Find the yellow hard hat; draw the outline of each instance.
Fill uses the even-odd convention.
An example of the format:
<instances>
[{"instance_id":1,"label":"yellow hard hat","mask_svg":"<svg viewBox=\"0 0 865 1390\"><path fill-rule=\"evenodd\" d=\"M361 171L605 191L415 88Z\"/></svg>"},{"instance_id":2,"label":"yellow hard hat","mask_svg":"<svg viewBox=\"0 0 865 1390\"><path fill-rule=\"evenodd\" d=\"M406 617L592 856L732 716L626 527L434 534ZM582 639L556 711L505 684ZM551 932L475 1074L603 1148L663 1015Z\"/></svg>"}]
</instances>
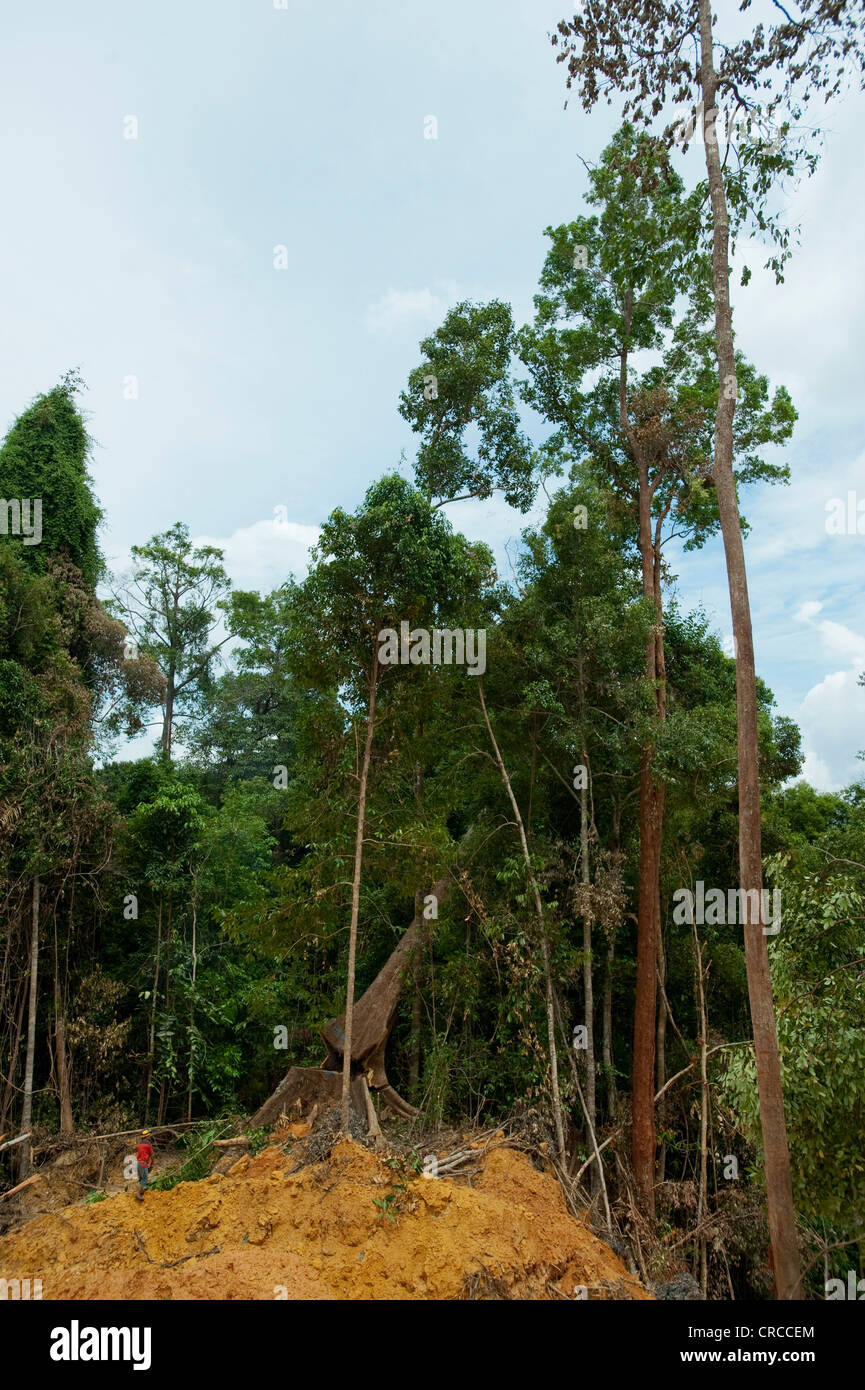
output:
<instances>
[{"instance_id":1,"label":"yellow hard hat","mask_svg":"<svg viewBox=\"0 0 865 1390\"><path fill-rule=\"evenodd\" d=\"M141 1131L142 1136L149 1136L150 1134L150 1130L146 1128Z\"/></svg>"}]
</instances>

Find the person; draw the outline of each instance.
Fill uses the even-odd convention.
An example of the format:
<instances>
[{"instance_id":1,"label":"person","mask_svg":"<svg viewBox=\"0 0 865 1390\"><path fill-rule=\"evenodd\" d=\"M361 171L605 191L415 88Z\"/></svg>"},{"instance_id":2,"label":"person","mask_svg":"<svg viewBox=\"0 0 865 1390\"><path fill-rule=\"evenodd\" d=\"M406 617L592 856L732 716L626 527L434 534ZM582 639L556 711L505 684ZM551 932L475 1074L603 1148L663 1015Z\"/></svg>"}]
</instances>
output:
<instances>
[{"instance_id":1,"label":"person","mask_svg":"<svg viewBox=\"0 0 865 1390\"><path fill-rule=\"evenodd\" d=\"M136 1195L138 1201L143 1201L144 1192L148 1184L149 1174L154 1162L154 1154L150 1130L146 1128L141 1131L140 1141L137 1147L137 1166L139 1187Z\"/></svg>"}]
</instances>

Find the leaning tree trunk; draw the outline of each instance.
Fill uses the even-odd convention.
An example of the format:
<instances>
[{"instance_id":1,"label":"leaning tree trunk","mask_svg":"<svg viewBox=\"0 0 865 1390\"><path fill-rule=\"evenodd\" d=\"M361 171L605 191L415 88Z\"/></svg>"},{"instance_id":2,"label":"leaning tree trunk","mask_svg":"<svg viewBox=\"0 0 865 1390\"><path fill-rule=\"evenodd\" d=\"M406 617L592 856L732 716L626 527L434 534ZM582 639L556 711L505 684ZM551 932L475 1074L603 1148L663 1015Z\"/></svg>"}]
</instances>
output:
<instances>
[{"instance_id":1,"label":"leaning tree trunk","mask_svg":"<svg viewBox=\"0 0 865 1390\"><path fill-rule=\"evenodd\" d=\"M38 966L40 911L40 879L37 874L33 879L31 905L31 939L28 1026L21 1123L21 1132L26 1134L31 1125L38 997ZM30 1170L30 1144L27 1140L22 1147L19 1165L19 1179L27 1178Z\"/></svg>"},{"instance_id":2,"label":"leaning tree trunk","mask_svg":"<svg viewBox=\"0 0 865 1390\"><path fill-rule=\"evenodd\" d=\"M713 274L719 389L715 428L713 472L725 551L730 597L736 665L738 744L740 882L745 902L744 938L765 1166L768 1216L776 1289L780 1299L799 1297L801 1274L768 950L762 922L762 871L757 698L752 628L743 545L733 465L733 426L736 386L729 280L729 219L724 181L717 141L715 101L719 79L714 69L711 0L699 0L704 144L713 220ZM758 920L751 922L751 891L757 890Z\"/></svg>"},{"instance_id":3,"label":"leaning tree trunk","mask_svg":"<svg viewBox=\"0 0 865 1390\"><path fill-rule=\"evenodd\" d=\"M345 1037L343 1060L340 1125L343 1133L349 1133L349 1120L352 1058L351 1054L354 1001L357 933L368 779L374 731L377 683L378 676L377 651L374 646L369 681L369 698L366 733L360 779L351 910L344 1033Z\"/></svg>"}]
</instances>

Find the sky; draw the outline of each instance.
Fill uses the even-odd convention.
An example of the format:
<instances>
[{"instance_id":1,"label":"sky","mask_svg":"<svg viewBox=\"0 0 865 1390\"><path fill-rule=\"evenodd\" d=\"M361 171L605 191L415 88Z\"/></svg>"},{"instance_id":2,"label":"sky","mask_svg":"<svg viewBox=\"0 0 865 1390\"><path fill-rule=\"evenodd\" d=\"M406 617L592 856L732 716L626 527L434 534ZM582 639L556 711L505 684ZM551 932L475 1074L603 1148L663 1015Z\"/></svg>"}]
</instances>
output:
<instances>
[{"instance_id":1,"label":"sky","mask_svg":"<svg viewBox=\"0 0 865 1390\"><path fill-rule=\"evenodd\" d=\"M0 431L72 366L81 370L94 448L91 473L106 517L101 544L111 567L125 569L131 546L183 519L196 539L220 545L236 586L268 589L303 571L319 524L335 506L355 508L375 477L411 462L416 445L396 406L422 339L460 299L509 301L518 324L528 320L545 252L544 229L584 213L585 161L596 160L618 124L615 107L587 115L567 94L548 36L569 8L553 0L377 1L364 5L337 0L148 0L148 4L5 0L0 55L0 156L5 194L0 233ZM774 384L787 384L801 418L788 448L792 484L753 490L742 502L752 529L746 548L758 670L802 730L806 777L821 790L839 789L863 774L865 637L865 295L861 145L865 100L858 92L831 109L820 171L787 200L802 236L782 286L760 271L745 290L733 279L737 343ZM722 637L731 632L723 552L717 540L696 554L672 555L680 603L703 606ZM448 507L455 527L494 546L504 575L524 526L542 513L520 515L495 498ZM852 492L853 533L830 534L827 523ZM675 156L687 182L702 174L702 149Z\"/></svg>"}]
</instances>

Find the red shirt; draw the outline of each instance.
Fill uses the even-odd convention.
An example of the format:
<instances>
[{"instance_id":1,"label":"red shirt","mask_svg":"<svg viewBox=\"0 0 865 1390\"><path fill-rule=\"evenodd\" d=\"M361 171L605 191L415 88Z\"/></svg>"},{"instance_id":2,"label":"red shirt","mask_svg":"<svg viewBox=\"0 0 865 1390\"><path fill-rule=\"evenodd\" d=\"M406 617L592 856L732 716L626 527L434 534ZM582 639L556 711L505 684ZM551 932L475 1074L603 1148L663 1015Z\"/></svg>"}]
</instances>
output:
<instances>
[{"instance_id":1,"label":"red shirt","mask_svg":"<svg viewBox=\"0 0 865 1390\"><path fill-rule=\"evenodd\" d=\"M143 1141L138 1144L137 1151L137 1161L149 1168L152 1164L153 1158L153 1148L149 1141Z\"/></svg>"}]
</instances>

